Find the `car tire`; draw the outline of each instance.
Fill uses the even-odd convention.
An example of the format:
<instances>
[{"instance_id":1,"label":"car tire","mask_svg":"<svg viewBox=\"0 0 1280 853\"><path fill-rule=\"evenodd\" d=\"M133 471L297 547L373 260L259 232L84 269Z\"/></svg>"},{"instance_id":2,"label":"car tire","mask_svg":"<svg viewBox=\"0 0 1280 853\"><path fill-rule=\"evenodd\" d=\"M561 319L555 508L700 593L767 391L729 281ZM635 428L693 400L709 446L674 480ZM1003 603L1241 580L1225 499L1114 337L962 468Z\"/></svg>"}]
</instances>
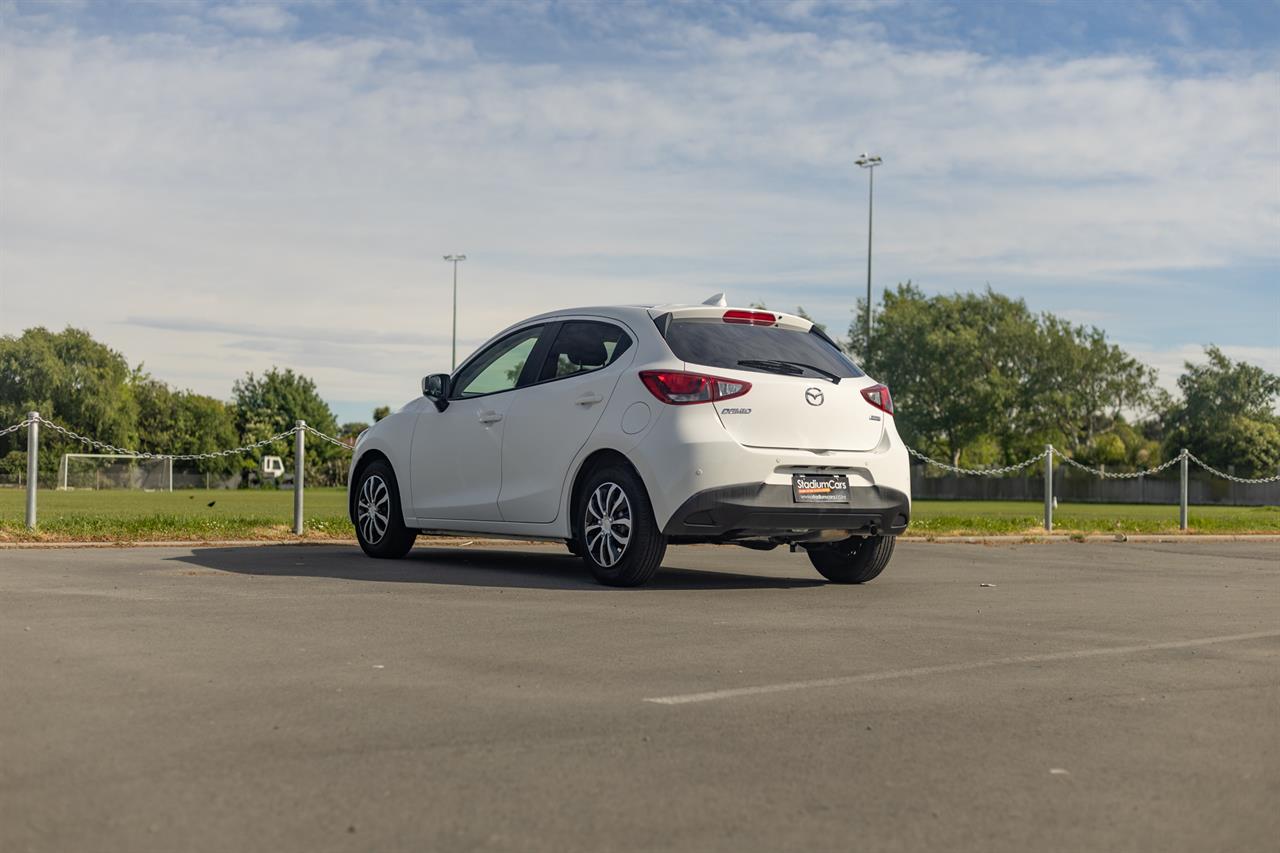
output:
<instances>
[{"instance_id":1,"label":"car tire","mask_svg":"<svg viewBox=\"0 0 1280 853\"><path fill-rule=\"evenodd\" d=\"M806 548L809 559L816 570L831 583L858 584L867 582L877 577L887 565L894 551L896 536L881 535L868 537L853 537L833 543Z\"/></svg>"},{"instance_id":2,"label":"car tire","mask_svg":"<svg viewBox=\"0 0 1280 853\"><path fill-rule=\"evenodd\" d=\"M599 469L587 478L575 511L576 520L575 543L578 552L597 581L605 585L623 587L639 586L652 579L662 561L668 541L656 524L648 494L638 476L629 468L615 465Z\"/></svg>"},{"instance_id":3,"label":"car tire","mask_svg":"<svg viewBox=\"0 0 1280 853\"><path fill-rule=\"evenodd\" d=\"M418 533L404 525L396 479L391 466L383 460L375 460L361 471L355 493L355 524L358 541L365 554L375 558L392 559L401 558L410 551Z\"/></svg>"}]
</instances>

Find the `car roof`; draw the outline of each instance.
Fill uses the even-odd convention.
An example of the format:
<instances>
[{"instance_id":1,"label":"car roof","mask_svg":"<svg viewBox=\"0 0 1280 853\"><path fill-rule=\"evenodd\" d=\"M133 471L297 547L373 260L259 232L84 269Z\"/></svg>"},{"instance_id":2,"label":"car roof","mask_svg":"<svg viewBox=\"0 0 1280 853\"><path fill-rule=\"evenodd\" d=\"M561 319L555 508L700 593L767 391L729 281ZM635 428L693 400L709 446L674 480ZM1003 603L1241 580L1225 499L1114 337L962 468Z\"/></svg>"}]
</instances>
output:
<instances>
[{"instance_id":1,"label":"car roof","mask_svg":"<svg viewBox=\"0 0 1280 853\"><path fill-rule=\"evenodd\" d=\"M792 326L811 326L811 321L797 315L771 309L746 306L712 306L705 303L667 303L663 304L638 304L603 306L588 306L559 309L534 316L521 321L518 325L530 322L568 316L596 316L637 322L658 317L667 313L690 316L711 315L726 311L763 311L774 315Z\"/></svg>"},{"instance_id":2,"label":"car roof","mask_svg":"<svg viewBox=\"0 0 1280 853\"><path fill-rule=\"evenodd\" d=\"M639 304L600 306L586 306L558 309L529 317L507 326L478 346L475 352L463 362L469 361L475 354L514 331L533 323L554 321L563 317L594 317L620 321L642 334L639 330L646 329L656 335L661 335L651 321L666 314L692 318L713 316L725 311L766 311L776 316L781 326L808 331L813 325L811 320L771 309L737 308L730 306L684 303L664 304Z\"/></svg>"}]
</instances>

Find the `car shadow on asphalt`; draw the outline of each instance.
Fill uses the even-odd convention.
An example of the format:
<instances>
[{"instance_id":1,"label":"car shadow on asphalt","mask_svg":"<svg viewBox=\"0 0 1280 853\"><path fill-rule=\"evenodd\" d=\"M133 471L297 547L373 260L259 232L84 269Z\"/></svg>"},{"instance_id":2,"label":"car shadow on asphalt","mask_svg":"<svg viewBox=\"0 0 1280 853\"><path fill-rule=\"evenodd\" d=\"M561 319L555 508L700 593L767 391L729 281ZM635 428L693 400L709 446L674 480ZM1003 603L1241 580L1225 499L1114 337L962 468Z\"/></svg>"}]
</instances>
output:
<instances>
[{"instance_id":1,"label":"car shadow on asphalt","mask_svg":"<svg viewBox=\"0 0 1280 853\"><path fill-rule=\"evenodd\" d=\"M536 551L423 547L415 548L401 560L377 560L366 557L359 550L347 547L277 545L242 547L194 547L191 553L167 559L220 571L260 576L340 579L362 581L540 589L626 592L596 583L579 558L547 548ZM773 577L681 567L680 549L672 549L655 577L642 588L648 590L786 589L825 586L824 580ZM726 554L725 564L732 564L732 555Z\"/></svg>"}]
</instances>

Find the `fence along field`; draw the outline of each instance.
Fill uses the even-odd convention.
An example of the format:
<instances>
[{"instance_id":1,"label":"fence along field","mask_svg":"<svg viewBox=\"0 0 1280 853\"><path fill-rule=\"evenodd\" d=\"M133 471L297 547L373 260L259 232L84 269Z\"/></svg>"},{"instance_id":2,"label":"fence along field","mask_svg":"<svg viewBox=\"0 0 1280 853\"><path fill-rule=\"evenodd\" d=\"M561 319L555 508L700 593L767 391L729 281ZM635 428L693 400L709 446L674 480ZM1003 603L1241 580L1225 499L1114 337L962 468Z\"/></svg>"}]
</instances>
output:
<instances>
[{"instance_id":1,"label":"fence along field","mask_svg":"<svg viewBox=\"0 0 1280 853\"><path fill-rule=\"evenodd\" d=\"M251 538L313 535L351 537L343 489L311 489L312 518L306 518L305 456L307 435L351 451L351 445L298 421L294 428L253 444L202 454L164 454L135 452L80 435L32 411L24 420L0 430L0 436L26 429L28 474L25 491L25 529L34 533L38 526L38 456L41 425L78 442L97 453L155 463L171 473L173 462L236 455L293 438L292 514L288 513L280 490L219 490L202 492L208 512L191 513L198 506L196 493L114 492L109 499L97 492L57 493L45 496L59 513L50 532L78 539L149 539L168 532L179 538ZM1021 484L1024 498L1034 480L1040 481L1041 502L999 500L988 503L920 500L915 504L911 535L1029 533L1037 526L1050 533L1056 527L1074 532L1169 532L1173 515L1164 506L1099 503L1056 506L1068 480L1065 470L1111 483L1143 484L1178 466L1178 530L1191 531L1190 466L1194 464L1211 478L1218 478L1234 488L1265 489L1261 499L1270 502L1280 477L1241 478L1211 467L1185 450L1154 470L1116 473L1084 466L1048 444L1043 452L1010 466L979 469L955 467L910 450L919 461L959 477ZM1196 532L1280 532L1280 509L1275 506L1232 507L1197 506ZM0 536L7 532L11 491L0 500ZM943 478L922 478L913 474L913 485ZM174 497L190 505L180 511ZM1016 479L1007 476L1020 472L1025 476ZM104 510L104 499L115 505ZM931 489L918 489L917 497Z\"/></svg>"}]
</instances>

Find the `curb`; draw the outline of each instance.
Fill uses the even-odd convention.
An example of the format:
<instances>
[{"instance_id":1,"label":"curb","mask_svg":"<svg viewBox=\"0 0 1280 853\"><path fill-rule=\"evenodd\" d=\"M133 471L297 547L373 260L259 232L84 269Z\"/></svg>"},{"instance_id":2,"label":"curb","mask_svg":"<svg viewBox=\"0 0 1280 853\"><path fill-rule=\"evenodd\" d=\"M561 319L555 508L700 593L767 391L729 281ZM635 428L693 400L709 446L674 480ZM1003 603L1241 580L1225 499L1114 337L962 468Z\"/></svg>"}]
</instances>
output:
<instances>
[{"instance_id":1,"label":"curb","mask_svg":"<svg viewBox=\"0 0 1280 853\"><path fill-rule=\"evenodd\" d=\"M1178 543L1201 542L1209 543L1238 542L1280 542L1280 534L1061 534L1046 534L971 536L958 535L920 536L901 537L903 542L931 544L1046 544L1059 542L1086 543Z\"/></svg>"},{"instance_id":2,"label":"curb","mask_svg":"<svg viewBox=\"0 0 1280 853\"><path fill-rule=\"evenodd\" d=\"M158 540L136 541L60 541L0 542L0 550L81 549L111 549L195 547L260 547L283 546L337 546L358 547L356 539L318 539L276 540L259 539L255 540ZM518 545L558 545L558 542L455 537L419 537L418 544L433 547L505 546Z\"/></svg>"},{"instance_id":3,"label":"curb","mask_svg":"<svg viewBox=\"0 0 1280 853\"><path fill-rule=\"evenodd\" d=\"M1077 543L1174 543L1280 542L1280 534L1050 534L1041 535L1004 534L985 536L946 535L901 537L903 544L971 544L975 545ZM357 546L355 539L332 539L262 540L253 540L75 541L0 542L0 550L47 549L115 549L138 548L316 546ZM418 544L433 547L530 547L563 547L558 541L452 537L419 537Z\"/></svg>"}]
</instances>

